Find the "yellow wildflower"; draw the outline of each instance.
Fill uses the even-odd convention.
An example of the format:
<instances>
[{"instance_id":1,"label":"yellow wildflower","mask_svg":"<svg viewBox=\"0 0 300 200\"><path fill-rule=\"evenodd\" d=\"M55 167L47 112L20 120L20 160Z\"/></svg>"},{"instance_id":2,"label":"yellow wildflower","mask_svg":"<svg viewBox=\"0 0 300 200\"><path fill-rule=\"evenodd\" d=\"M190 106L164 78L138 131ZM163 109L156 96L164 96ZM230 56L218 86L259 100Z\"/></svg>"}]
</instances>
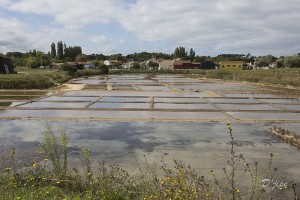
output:
<instances>
[{"instance_id":1,"label":"yellow wildflower","mask_svg":"<svg viewBox=\"0 0 300 200\"><path fill-rule=\"evenodd\" d=\"M13 169L11 168L5 168L5 171L11 171Z\"/></svg>"},{"instance_id":2,"label":"yellow wildflower","mask_svg":"<svg viewBox=\"0 0 300 200\"><path fill-rule=\"evenodd\" d=\"M37 165L37 163L33 163L32 166L32 167L36 167Z\"/></svg>"}]
</instances>

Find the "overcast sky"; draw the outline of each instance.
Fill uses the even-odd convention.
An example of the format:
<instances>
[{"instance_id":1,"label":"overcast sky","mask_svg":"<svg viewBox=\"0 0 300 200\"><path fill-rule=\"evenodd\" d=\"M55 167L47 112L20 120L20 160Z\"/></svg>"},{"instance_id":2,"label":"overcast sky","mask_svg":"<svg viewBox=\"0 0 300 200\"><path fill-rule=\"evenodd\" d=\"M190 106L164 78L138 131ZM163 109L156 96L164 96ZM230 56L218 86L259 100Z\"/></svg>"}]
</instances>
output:
<instances>
[{"instance_id":1,"label":"overcast sky","mask_svg":"<svg viewBox=\"0 0 300 200\"><path fill-rule=\"evenodd\" d=\"M5 53L9 51L19 51L24 52L34 49L49 52L51 42L62 41L71 46L80 45L86 54L95 53L112 54L117 53L128 54L141 51L173 53L177 45L195 49L197 55L215 55L225 53L231 53L259 55L271 54L276 56L296 54L300 52L300 0L160 0L0 0L0 53Z\"/></svg>"}]
</instances>

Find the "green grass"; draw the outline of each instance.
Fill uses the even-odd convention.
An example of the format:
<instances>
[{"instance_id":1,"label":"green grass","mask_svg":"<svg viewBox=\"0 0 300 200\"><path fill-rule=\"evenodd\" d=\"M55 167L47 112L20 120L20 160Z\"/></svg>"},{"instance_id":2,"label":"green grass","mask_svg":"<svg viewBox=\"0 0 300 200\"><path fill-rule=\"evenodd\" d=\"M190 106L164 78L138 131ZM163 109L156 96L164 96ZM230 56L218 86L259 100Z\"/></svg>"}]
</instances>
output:
<instances>
[{"instance_id":1,"label":"green grass","mask_svg":"<svg viewBox=\"0 0 300 200\"><path fill-rule=\"evenodd\" d=\"M15 74L0 75L0 89L46 89L50 87L60 83L65 82L71 78L66 72L54 70L38 69L33 69L22 67L14 69L19 73Z\"/></svg>"},{"instance_id":2,"label":"green grass","mask_svg":"<svg viewBox=\"0 0 300 200\"><path fill-rule=\"evenodd\" d=\"M68 81L73 78L78 77L85 76L100 75L103 73L99 70L93 69L80 70L74 73L69 73L65 71L61 71L56 69L34 69L23 67L18 67L14 70L18 72L17 74L10 74L0 75L0 89L47 89L51 87Z\"/></svg>"},{"instance_id":3,"label":"green grass","mask_svg":"<svg viewBox=\"0 0 300 200\"><path fill-rule=\"evenodd\" d=\"M281 71L275 70L247 70L243 71L231 70L224 70L220 69L222 70L210 70L206 72L206 77L209 78L227 80L244 81L256 83L263 83L275 85L282 85L287 86L287 85L299 87L300 85L300 80L299 69L298 71L294 69L293 70L289 69L281 70L286 73L281 73Z\"/></svg>"}]
</instances>

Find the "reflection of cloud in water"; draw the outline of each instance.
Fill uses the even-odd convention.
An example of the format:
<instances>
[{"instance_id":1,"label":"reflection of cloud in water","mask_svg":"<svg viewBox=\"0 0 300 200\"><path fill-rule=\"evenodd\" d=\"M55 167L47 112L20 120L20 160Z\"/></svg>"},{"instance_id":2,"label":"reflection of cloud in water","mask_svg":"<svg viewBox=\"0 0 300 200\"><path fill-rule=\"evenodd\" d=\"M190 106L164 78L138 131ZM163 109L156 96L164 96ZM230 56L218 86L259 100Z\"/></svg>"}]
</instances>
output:
<instances>
[{"instance_id":1,"label":"reflection of cloud in water","mask_svg":"<svg viewBox=\"0 0 300 200\"><path fill-rule=\"evenodd\" d=\"M77 139L87 139L106 140L126 140L131 137L137 135L141 135L149 133L153 131L154 127L148 126L142 126L144 127L137 126L132 123L128 122L118 122L111 126L108 126L100 128L94 128L96 127L90 128L85 128L81 130L77 131L77 134L80 134Z\"/></svg>"}]
</instances>

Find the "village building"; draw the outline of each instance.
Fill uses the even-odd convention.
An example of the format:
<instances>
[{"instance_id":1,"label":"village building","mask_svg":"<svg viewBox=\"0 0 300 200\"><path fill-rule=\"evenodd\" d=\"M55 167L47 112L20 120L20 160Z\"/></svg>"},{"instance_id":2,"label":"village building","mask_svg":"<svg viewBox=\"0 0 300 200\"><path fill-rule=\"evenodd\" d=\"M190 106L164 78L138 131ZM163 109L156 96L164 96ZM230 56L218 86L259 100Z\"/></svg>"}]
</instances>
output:
<instances>
[{"instance_id":1,"label":"village building","mask_svg":"<svg viewBox=\"0 0 300 200\"><path fill-rule=\"evenodd\" d=\"M242 70L247 70L248 68L248 64L243 62L244 61L220 61L219 63L220 69L227 69Z\"/></svg>"},{"instance_id":2,"label":"village building","mask_svg":"<svg viewBox=\"0 0 300 200\"><path fill-rule=\"evenodd\" d=\"M172 60L165 60L160 62L159 61L159 65L158 69L161 70L173 70L174 68L174 61Z\"/></svg>"},{"instance_id":3,"label":"village building","mask_svg":"<svg viewBox=\"0 0 300 200\"><path fill-rule=\"evenodd\" d=\"M200 62L192 62L189 60L174 60L174 69L200 69Z\"/></svg>"},{"instance_id":4,"label":"village building","mask_svg":"<svg viewBox=\"0 0 300 200\"><path fill-rule=\"evenodd\" d=\"M8 58L0 55L0 74L9 74L14 73L13 66L11 60Z\"/></svg>"},{"instance_id":5,"label":"village building","mask_svg":"<svg viewBox=\"0 0 300 200\"><path fill-rule=\"evenodd\" d=\"M214 62L208 61L204 61L200 63L200 69L216 69L217 67L217 66Z\"/></svg>"}]
</instances>

